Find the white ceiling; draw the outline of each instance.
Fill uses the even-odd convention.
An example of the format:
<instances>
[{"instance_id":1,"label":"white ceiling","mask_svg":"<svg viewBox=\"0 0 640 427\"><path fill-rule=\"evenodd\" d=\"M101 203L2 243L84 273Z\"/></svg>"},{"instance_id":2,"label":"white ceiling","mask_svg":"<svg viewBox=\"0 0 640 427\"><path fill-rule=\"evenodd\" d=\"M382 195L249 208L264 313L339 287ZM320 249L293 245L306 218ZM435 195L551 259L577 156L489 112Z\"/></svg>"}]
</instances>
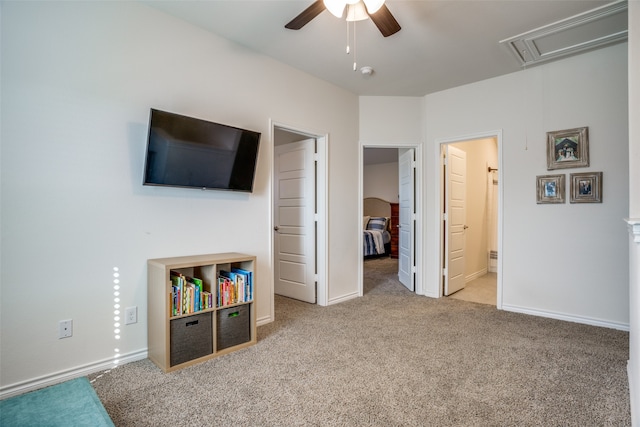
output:
<instances>
[{"instance_id":1,"label":"white ceiling","mask_svg":"<svg viewBox=\"0 0 640 427\"><path fill-rule=\"evenodd\" d=\"M157 0L141 0L146 4L192 23L209 31L360 95L407 96L419 96L521 70L521 65L500 41L604 5L611 1L576 0L387 0L386 4L401 26L401 31L387 38L383 38L371 20L358 22L356 47L357 67L370 66L374 68L374 74L368 77L353 71L353 56L345 53L347 24L325 11L300 30L285 30L284 25L311 4L314 0L203 0L199 1Z\"/></svg>"}]
</instances>

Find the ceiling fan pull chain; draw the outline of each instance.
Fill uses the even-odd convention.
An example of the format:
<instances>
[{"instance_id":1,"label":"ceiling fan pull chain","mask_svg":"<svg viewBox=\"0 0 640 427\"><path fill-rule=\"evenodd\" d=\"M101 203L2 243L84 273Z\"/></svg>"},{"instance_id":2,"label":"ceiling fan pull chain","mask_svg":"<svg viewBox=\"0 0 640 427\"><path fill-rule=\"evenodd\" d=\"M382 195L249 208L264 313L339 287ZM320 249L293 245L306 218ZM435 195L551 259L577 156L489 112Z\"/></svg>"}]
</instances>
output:
<instances>
[{"instance_id":1,"label":"ceiling fan pull chain","mask_svg":"<svg viewBox=\"0 0 640 427\"><path fill-rule=\"evenodd\" d=\"M356 32L356 21L353 21L353 25L354 27L353 31L354 37L354 56L353 71L356 71L357 69L357 63L356 65L357 59L357 51Z\"/></svg>"},{"instance_id":2,"label":"ceiling fan pull chain","mask_svg":"<svg viewBox=\"0 0 640 427\"><path fill-rule=\"evenodd\" d=\"M346 54L349 54L350 52L350 44L349 46L350 40L349 23L350 22L346 21L346 30L347 28L346 34L347 38L346 43Z\"/></svg>"}]
</instances>

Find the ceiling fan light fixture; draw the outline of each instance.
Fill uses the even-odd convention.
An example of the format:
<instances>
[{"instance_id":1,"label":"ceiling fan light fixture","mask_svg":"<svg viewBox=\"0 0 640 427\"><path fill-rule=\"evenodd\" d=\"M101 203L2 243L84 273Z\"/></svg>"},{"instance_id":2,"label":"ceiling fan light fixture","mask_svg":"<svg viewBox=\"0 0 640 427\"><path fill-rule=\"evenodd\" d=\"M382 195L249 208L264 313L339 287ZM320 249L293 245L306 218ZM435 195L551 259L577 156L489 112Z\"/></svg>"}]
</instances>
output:
<instances>
[{"instance_id":1,"label":"ceiling fan light fixture","mask_svg":"<svg viewBox=\"0 0 640 427\"><path fill-rule=\"evenodd\" d=\"M369 14L373 14L377 12L384 4L386 0L363 0L364 3Z\"/></svg>"},{"instance_id":2,"label":"ceiling fan light fixture","mask_svg":"<svg viewBox=\"0 0 640 427\"><path fill-rule=\"evenodd\" d=\"M373 14L379 10L385 2L385 0L322 0L327 10L335 16L339 18L342 18L344 14L345 8L347 8L347 21L357 21L367 19L369 14Z\"/></svg>"},{"instance_id":3,"label":"ceiling fan light fixture","mask_svg":"<svg viewBox=\"0 0 640 427\"><path fill-rule=\"evenodd\" d=\"M335 16L342 20L348 5L348 10L346 19L349 23L370 18L383 36L388 37L398 32L401 28L397 21L389 10L385 5L385 0L315 0L312 4L285 25L285 28L292 30L299 30L324 11L328 10Z\"/></svg>"},{"instance_id":4,"label":"ceiling fan light fixture","mask_svg":"<svg viewBox=\"0 0 640 427\"><path fill-rule=\"evenodd\" d=\"M360 1L356 3L348 5L346 21L351 22L364 20L370 18L365 7L364 3Z\"/></svg>"},{"instance_id":5,"label":"ceiling fan light fixture","mask_svg":"<svg viewBox=\"0 0 640 427\"><path fill-rule=\"evenodd\" d=\"M322 0L326 8L330 13L339 18L342 18L347 2L344 0Z\"/></svg>"}]
</instances>

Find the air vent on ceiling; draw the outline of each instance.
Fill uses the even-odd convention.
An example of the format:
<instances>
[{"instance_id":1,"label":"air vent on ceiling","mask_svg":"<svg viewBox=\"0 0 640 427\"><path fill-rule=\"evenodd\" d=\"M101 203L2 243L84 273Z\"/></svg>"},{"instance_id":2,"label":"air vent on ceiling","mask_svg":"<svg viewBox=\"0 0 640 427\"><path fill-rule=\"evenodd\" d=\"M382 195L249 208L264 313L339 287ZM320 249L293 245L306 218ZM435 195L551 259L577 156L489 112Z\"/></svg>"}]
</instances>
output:
<instances>
[{"instance_id":1,"label":"air vent on ceiling","mask_svg":"<svg viewBox=\"0 0 640 427\"><path fill-rule=\"evenodd\" d=\"M628 19L627 14L627 0L611 3L534 30L500 41L500 43L512 52L522 66L533 65L611 44L627 40Z\"/></svg>"}]
</instances>

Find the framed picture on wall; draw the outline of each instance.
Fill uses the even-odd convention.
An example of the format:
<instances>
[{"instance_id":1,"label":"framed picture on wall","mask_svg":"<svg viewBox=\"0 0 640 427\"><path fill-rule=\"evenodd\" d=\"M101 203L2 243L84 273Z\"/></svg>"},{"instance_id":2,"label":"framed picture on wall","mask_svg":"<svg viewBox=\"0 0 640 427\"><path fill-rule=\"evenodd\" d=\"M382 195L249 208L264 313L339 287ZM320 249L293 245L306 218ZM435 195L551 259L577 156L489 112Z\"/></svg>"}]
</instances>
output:
<instances>
[{"instance_id":1,"label":"framed picture on wall","mask_svg":"<svg viewBox=\"0 0 640 427\"><path fill-rule=\"evenodd\" d=\"M570 187L570 203L602 203L602 172L591 172L589 173L576 173L570 174L570 178L571 182Z\"/></svg>"},{"instance_id":2,"label":"framed picture on wall","mask_svg":"<svg viewBox=\"0 0 640 427\"><path fill-rule=\"evenodd\" d=\"M559 175L544 175L536 177L536 184L537 204L546 204L565 203L565 174Z\"/></svg>"},{"instance_id":3,"label":"framed picture on wall","mask_svg":"<svg viewBox=\"0 0 640 427\"><path fill-rule=\"evenodd\" d=\"M587 126L566 130L547 132L547 169L550 170L568 168L585 167L589 166L589 153L588 130Z\"/></svg>"}]
</instances>

